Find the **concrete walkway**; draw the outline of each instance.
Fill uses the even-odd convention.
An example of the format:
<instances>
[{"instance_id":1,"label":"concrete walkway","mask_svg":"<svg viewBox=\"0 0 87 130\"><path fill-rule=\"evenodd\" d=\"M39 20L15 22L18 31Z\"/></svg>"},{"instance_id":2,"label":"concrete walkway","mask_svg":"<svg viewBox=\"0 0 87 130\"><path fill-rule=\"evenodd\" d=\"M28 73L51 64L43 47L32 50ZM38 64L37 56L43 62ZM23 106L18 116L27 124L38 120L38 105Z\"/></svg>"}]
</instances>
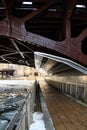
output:
<instances>
[{"instance_id":1,"label":"concrete walkway","mask_svg":"<svg viewBox=\"0 0 87 130\"><path fill-rule=\"evenodd\" d=\"M51 88L51 87L47 85L45 81L39 81L41 90L45 99L47 106L51 116L56 130L87 130L87 107L85 107L77 103L73 100L60 93L59 91L54 88Z\"/></svg>"}]
</instances>

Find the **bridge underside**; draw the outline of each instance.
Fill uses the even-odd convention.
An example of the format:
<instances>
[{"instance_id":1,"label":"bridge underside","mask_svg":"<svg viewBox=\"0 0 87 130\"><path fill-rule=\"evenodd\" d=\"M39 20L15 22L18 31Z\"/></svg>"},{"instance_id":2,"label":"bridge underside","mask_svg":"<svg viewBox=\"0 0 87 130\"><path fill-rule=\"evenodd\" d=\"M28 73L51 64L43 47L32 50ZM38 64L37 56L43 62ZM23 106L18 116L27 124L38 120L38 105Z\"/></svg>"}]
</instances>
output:
<instances>
[{"instance_id":1,"label":"bridge underside","mask_svg":"<svg viewBox=\"0 0 87 130\"><path fill-rule=\"evenodd\" d=\"M40 63L39 67L44 67L45 64L50 63L53 65L47 70L50 74L50 72L54 74L58 73L62 72L73 70L71 67L84 73L86 74L87 60L87 43L86 45L87 39L87 1L85 0L84 1L78 0L50 0L52 1L46 0L31 0L31 4L27 3L28 4L24 4L24 0L18 1L20 0L12 0L8 1L4 0L0 2L0 62L3 63L10 63L26 65L31 67L35 67L35 59L38 56L34 56L34 52L40 52L45 53L56 56L56 57L60 57L64 58L73 62L74 63L69 63L69 62L61 64L62 60L60 61L53 59L51 59L55 61L49 61L49 57L42 55L42 58L39 59ZM71 64L75 63L75 65L74 66ZM58 68L59 69L61 70L58 72ZM80 7L77 6L80 5ZM36 61L38 60L37 58Z\"/></svg>"}]
</instances>

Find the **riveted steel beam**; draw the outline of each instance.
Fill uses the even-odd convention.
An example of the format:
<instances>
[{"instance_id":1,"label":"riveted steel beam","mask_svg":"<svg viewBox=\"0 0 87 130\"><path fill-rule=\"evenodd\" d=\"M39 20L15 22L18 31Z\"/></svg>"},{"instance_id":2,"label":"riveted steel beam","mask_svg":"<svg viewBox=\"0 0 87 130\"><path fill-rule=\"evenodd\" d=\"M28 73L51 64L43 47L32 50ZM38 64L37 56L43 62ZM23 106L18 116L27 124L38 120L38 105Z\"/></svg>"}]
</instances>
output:
<instances>
[{"instance_id":1,"label":"riveted steel beam","mask_svg":"<svg viewBox=\"0 0 87 130\"><path fill-rule=\"evenodd\" d=\"M69 4L66 10L65 15L65 19L70 19L71 16L75 6L77 2L77 0L70 0L69 3Z\"/></svg>"},{"instance_id":2,"label":"riveted steel beam","mask_svg":"<svg viewBox=\"0 0 87 130\"><path fill-rule=\"evenodd\" d=\"M12 18L11 22L12 22L11 26L12 30L10 34L8 28L8 23L4 20L0 22L0 35L3 35L8 36L12 38L14 38L21 41L28 42L30 44L36 45L37 46L41 48L42 47L47 48L51 50L51 52L57 52L54 54L58 55L58 53L60 53L64 55L64 56L69 58L84 65L85 66L87 66L87 55L84 55L81 50L81 47L82 41L87 35L87 29L86 29L76 38L71 38L67 36L67 38L63 41L60 42L56 41L43 37L39 35L34 34L26 31L24 24L20 23L21 22L15 21L18 19ZM68 41L68 45L67 43ZM42 49L41 51L43 51Z\"/></svg>"},{"instance_id":3,"label":"riveted steel beam","mask_svg":"<svg viewBox=\"0 0 87 130\"><path fill-rule=\"evenodd\" d=\"M71 38L71 20L70 19L75 6L77 2L77 0L70 0L66 9L65 13L64 22L63 29L63 33L60 34L63 35L64 38L68 38L67 42L69 43L70 42L69 38Z\"/></svg>"}]
</instances>

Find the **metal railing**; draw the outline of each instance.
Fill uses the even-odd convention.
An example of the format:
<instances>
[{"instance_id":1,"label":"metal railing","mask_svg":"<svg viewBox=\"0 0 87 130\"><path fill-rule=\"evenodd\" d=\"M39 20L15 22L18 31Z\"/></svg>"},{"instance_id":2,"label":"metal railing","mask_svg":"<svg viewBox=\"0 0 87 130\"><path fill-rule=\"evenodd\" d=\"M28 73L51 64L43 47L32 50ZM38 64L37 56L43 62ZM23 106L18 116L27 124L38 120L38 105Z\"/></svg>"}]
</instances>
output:
<instances>
[{"instance_id":1,"label":"metal railing","mask_svg":"<svg viewBox=\"0 0 87 130\"><path fill-rule=\"evenodd\" d=\"M35 97L36 85L35 84L37 83L34 83L33 87L31 88L27 96L23 102L17 110L14 116L10 122L9 123L5 130L29 130L30 125L33 121L33 114L35 102Z\"/></svg>"},{"instance_id":2,"label":"metal railing","mask_svg":"<svg viewBox=\"0 0 87 130\"><path fill-rule=\"evenodd\" d=\"M87 103L87 84L85 83L76 83L64 82L49 80L47 78L46 82L50 85L56 88L63 93L70 95L73 97L74 97L86 103Z\"/></svg>"}]
</instances>

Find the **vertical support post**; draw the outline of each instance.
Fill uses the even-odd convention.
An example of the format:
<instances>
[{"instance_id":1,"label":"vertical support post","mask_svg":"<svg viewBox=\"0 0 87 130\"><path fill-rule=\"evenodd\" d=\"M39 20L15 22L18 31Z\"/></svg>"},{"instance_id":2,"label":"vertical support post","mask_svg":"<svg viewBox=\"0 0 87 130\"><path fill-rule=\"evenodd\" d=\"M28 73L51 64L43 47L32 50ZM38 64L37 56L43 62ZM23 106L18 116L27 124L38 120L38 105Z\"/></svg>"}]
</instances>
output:
<instances>
[{"instance_id":1,"label":"vertical support post","mask_svg":"<svg viewBox=\"0 0 87 130\"><path fill-rule=\"evenodd\" d=\"M75 96L78 100L78 84L76 84Z\"/></svg>"},{"instance_id":2,"label":"vertical support post","mask_svg":"<svg viewBox=\"0 0 87 130\"><path fill-rule=\"evenodd\" d=\"M30 109L30 104L28 107L29 102L30 103L29 99L29 95L28 98L26 102L26 107L25 120L25 126L26 130L29 130L30 122L30 113L29 115L30 111L29 113Z\"/></svg>"},{"instance_id":3,"label":"vertical support post","mask_svg":"<svg viewBox=\"0 0 87 130\"><path fill-rule=\"evenodd\" d=\"M30 117L31 121L30 119L30 124L33 123L33 115L35 103L35 97L36 87L36 83L35 83L32 90L31 91L30 106Z\"/></svg>"},{"instance_id":4,"label":"vertical support post","mask_svg":"<svg viewBox=\"0 0 87 130\"><path fill-rule=\"evenodd\" d=\"M21 130L26 130L25 127L25 115L24 113L20 126L21 124Z\"/></svg>"},{"instance_id":5,"label":"vertical support post","mask_svg":"<svg viewBox=\"0 0 87 130\"><path fill-rule=\"evenodd\" d=\"M67 53L68 53L72 52L70 51L71 47L70 49L71 39L71 23L69 19L66 19L66 23L65 21L66 27L66 39L67 49Z\"/></svg>"},{"instance_id":6,"label":"vertical support post","mask_svg":"<svg viewBox=\"0 0 87 130\"><path fill-rule=\"evenodd\" d=\"M22 123L22 130L27 130L25 129L26 127L26 123L25 125L26 119L26 103L23 108L23 117L21 125Z\"/></svg>"},{"instance_id":7,"label":"vertical support post","mask_svg":"<svg viewBox=\"0 0 87 130\"><path fill-rule=\"evenodd\" d=\"M4 76L3 72L1 72L2 76L2 78L3 80Z\"/></svg>"},{"instance_id":8,"label":"vertical support post","mask_svg":"<svg viewBox=\"0 0 87 130\"><path fill-rule=\"evenodd\" d=\"M70 84L70 95L72 95L72 84Z\"/></svg>"},{"instance_id":9,"label":"vertical support post","mask_svg":"<svg viewBox=\"0 0 87 130\"><path fill-rule=\"evenodd\" d=\"M35 103L36 91L36 84L35 82L33 89L33 110L34 112Z\"/></svg>"},{"instance_id":10,"label":"vertical support post","mask_svg":"<svg viewBox=\"0 0 87 130\"><path fill-rule=\"evenodd\" d=\"M31 116L30 111L30 99L27 105L27 109L28 119L28 125L29 127L31 123L30 120L31 117L30 114Z\"/></svg>"},{"instance_id":11,"label":"vertical support post","mask_svg":"<svg viewBox=\"0 0 87 130\"><path fill-rule=\"evenodd\" d=\"M30 103L30 124L34 123L33 122L33 109L32 111L33 107L33 103L32 96L32 91L31 93L30 96L31 94Z\"/></svg>"},{"instance_id":12,"label":"vertical support post","mask_svg":"<svg viewBox=\"0 0 87 130\"><path fill-rule=\"evenodd\" d=\"M85 83L84 88L84 102L87 103L87 85Z\"/></svg>"},{"instance_id":13,"label":"vertical support post","mask_svg":"<svg viewBox=\"0 0 87 130\"><path fill-rule=\"evenodd\" d=\"M62 93L64 93L64 83L62 83Z\"/></svg>"},{"instance_id":14,"label":"vertical support post","mask_svg":"<svg viewBox=\"0 0 87 130\"><path fill-rule=\"evenodd\" d=\"M67 93L67 83L65 83L65 93Z\"/></svg>"},{"instance_id":15,"label":"vertical support post","mask_svg":"<svg viewBox=\"0 0 87 130\"><path fill-rule=\"evenodd\" d=\"M71 39L71 23L69 19L66 19L65 21L66 33L66 37L67 39Z\"/></svg>"},{"instance_id":16,"label":"vertical support post","mask_svg":"<svg viewBox=\"0 0 87 130\"><path fill-rule=\"evenodd\" d=\"M62 35L62 39L70 40L71 36L71 23L70 19L66 18L65 17L64 22L62 29L63 27L62 31L63 29Z\"/></svg>"},{"instance_id":17,"label":"vertical support post","mask_svg":"<svg viewBox=\"0 0 87 130\"><path fill-rule=\"evenodd\" d=\"M33 115L35 102L35 98L36 88L36 83L35 83L29 94L28 98L26 102L26 122L25 123L27 124L26 129L29 130L29 126L33 123Z\"/></svg>"},{"instance_id":18,"label":"vertical support post","mask_svg":"<svg viewBox=\"0 0 87 130\"><path fill-rule=\"evenodd\" d=\"M62 83L60 81L60 90L62 93Z\"/></svg>"},{"instance_id":19,"label":"vertical support post","mask_svg":"<svg viewBox=\"0 0 87 130\"><path fill-rule=\"evenodd\" d=\"M59 89L59 82L56 82L57 86L57 89ZM54 87L55 87L55 86L54 85Z\"/></svg>"}]
</instances>

